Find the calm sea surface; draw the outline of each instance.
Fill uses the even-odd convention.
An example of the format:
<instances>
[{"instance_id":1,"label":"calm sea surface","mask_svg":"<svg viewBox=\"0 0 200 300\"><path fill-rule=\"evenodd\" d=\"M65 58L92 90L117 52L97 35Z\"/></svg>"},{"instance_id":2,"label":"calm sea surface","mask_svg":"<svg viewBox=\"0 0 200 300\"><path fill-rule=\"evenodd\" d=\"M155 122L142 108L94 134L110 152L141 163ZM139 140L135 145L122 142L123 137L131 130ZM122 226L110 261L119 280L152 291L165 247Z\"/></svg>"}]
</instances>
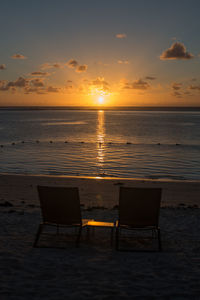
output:
<instances>
[{"instance_id":1,"label":"calm sea surface","mask_svg":"<svg viewBox=\"0 0 200 300\"><path fill-rule=\"evenodd\" d=\"M33 174L108 176L134 178L191 179L200 180L200 111L99 111L63 110L0 110L0 172L12 173Z\"/></svg>"}]
</instances>

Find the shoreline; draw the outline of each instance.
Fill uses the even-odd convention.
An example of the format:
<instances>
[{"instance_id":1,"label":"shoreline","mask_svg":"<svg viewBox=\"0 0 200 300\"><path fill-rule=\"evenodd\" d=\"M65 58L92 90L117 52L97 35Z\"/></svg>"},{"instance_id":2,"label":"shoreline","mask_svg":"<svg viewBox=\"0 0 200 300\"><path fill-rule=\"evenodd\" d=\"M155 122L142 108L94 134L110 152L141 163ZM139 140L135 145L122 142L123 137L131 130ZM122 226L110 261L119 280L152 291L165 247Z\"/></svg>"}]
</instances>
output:
<instances>
[{"instance_id":1,"label":"shoreline","mask_svg":"<svg viewBox=\"0 0 200 300\"><path fill-rule=\"evenodd\" d=\"M0 172L0 177L3 176L20 176L25 177L23 176L33 177L62 178L84 179L89 179L108 180L116 180L133 181L137 181L156 182L164 182L169 183L174 182L183 183L195 183L200 184L200 178L199 180L191 179L176 179L156 178L139 178L135 177L129 178L130 177L125 177L99 176L101 175L94 176L74 175L57 175L59 174L54 175L50 174L44 174L40 173L36 174L16 173L12 173Z\"/></svg>"},{"instance_id":2,"label":"shoreline","mask_svg":"<svg viewBox=\"0 0 200 300\"><path fill-rule=\"evenodd\" d=\"M61 186L75 186L79 188L80 198L81 204L85 207L95 207L108 208L110 209L118 205L119 193L119 186L142 187L153 187L162 188L162 196L161 207L177 207L182 205L189 206L200 206L200 201L199 197L200 193L200 181L196 181L190 180L191 181L146 179L126 178L100 177L73 176L55 175L32 175L0 173L0 184L1 198L9 201L15 199L16 204L20 202L22 198L25 198L32 202L38 203L37 187L38 185Z\"/></svg>"}]
</instances>

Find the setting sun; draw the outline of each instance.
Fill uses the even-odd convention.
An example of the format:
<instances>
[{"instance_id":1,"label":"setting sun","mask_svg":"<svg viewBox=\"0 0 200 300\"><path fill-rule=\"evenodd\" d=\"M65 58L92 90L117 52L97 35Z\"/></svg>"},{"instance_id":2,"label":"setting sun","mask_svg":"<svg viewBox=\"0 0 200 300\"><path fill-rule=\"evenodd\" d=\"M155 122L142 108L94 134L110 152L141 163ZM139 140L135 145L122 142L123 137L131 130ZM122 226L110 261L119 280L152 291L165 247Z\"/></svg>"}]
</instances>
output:
<instances>
[{"instance_id":1,"label":"setting sun","mask_svg":"<svg viewBox=\"0 0 200 300\"><path fill-rule=\"evenodd\" d=\"M98 99L98 103L101 104L104 102L104 97L100 96Z\"/></svg>"}]
</instances>

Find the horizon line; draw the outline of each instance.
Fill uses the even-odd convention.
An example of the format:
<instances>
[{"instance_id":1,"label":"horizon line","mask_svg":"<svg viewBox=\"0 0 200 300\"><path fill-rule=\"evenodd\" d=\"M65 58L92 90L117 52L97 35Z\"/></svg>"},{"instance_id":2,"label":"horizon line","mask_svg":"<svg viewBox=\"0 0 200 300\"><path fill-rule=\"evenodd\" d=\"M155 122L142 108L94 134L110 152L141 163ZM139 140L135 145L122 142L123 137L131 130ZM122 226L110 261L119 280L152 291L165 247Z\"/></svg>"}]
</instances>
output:
<instances>
[{"instance_id":1,"label":"horizon line","mask_svg":"<svg viewBox=\"0 0 200 300\"><path fill-rule=\"evenodd\" d=\"M185 111L190 110L200 110L200 106L97 106L64 106L58 105L60 106L53 106L49 105L43 106L45 105L37 106L29 106L15 105L13 106L10 105L6 106L0 106L0 110L51 110L146 110L146 111L150 110L150 111L154 110L158 111L159 110L168 110L172 111L179 110Z\"/></svg>"}]
</instances>

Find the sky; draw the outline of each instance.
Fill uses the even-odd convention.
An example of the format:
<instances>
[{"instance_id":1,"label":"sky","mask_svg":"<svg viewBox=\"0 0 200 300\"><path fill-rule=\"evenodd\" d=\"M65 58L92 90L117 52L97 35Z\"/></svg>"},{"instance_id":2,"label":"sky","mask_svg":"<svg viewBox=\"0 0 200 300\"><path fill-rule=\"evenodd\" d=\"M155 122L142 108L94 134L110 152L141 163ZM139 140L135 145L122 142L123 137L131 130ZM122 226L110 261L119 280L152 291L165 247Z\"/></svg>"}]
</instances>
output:
<instances>
[{"instance_id":1,"label":"sky","mask_svg":"<svg viewBox=\"0 0 200 300\"><path fill-rule=\"evenodd\" d=\"M139 0L72 0L28 0L6 0L1 3L0 18L1 36L0 59L0 106L49 106L91 106L95 105L116 106L200 106L200 20L199 16L200 6L200 0Z\"/></svg>"}]
</instances>

